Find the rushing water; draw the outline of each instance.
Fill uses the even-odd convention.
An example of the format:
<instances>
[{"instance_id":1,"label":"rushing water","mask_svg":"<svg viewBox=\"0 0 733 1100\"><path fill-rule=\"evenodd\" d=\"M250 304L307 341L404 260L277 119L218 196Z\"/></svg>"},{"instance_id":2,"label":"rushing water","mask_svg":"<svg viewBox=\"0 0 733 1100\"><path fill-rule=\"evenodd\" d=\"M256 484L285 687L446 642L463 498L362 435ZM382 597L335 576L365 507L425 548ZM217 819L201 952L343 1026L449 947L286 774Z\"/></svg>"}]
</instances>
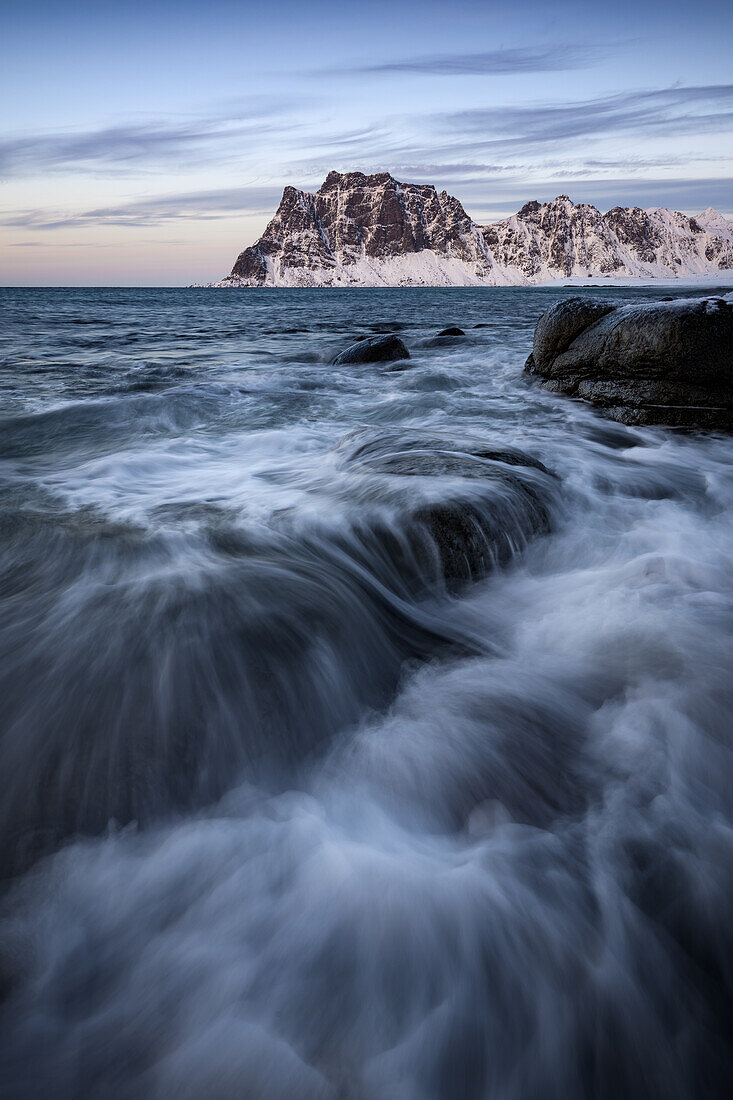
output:
<instances>
[{"instance_id":1,"label":"rushing water","mask_svg":"<svg viewBox=\"0 0 733 1100\"><path fill-rule=\"evenodd\" d=\"M535 319L565 290L466 289L385 291L3 290L0 449L0 768L3 792L0 1094L11 1098L445 1100L729 1096L733 1085L733 671L731 657L733 442L724 436L621 427L522 376ZM398 330L414 355L409 364L331 367L329 357L359 335ZM448 323L466 329L465 341L431 340ZM591 291L633 301L653 291Z\"/></svg>"}]
</instances>

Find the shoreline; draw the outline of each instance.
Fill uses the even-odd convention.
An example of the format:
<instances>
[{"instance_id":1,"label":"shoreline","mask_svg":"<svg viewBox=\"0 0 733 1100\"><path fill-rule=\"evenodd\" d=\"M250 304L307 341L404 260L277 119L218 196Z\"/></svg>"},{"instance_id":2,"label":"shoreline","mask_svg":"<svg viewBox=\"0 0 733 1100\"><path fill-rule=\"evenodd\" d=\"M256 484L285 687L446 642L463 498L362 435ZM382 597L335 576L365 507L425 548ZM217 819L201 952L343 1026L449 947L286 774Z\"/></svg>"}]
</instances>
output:
<instances>
[{"instance_id":1,"label":"shoreline","mask_svg":"<svg viewBox=\"0 0 733 1100\"><path fill-rule=\"evenodd\" d=\"M666 288L713 288L721 286L721 279L727 276L704 275L673 277L636 276L618 277L575 276L565 279L534 283L452 284L355 284L351 285L331 284L312 285L262 284L256 286L215 283L199 283L189 284L179 289L214 289L242 291L255 290L471 290L481 289L502 290L570 289L635 288L655 287ZM728 275L729 283L722 284L724 289L733 291L733 270Z\"/></svg>"}]
</instances>

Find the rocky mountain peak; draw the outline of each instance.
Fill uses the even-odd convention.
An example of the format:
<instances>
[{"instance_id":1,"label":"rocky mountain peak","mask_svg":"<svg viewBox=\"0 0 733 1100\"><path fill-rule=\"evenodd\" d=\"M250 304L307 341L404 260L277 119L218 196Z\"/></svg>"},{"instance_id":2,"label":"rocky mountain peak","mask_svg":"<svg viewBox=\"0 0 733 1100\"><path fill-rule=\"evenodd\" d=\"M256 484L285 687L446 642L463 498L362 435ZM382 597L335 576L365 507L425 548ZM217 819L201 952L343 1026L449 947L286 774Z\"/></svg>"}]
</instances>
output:
<instances>
[{"instance_id":1,"label":"rocky mountain peak","mask_svg":"<svg viewBox=\"0 0 733 1100\"><path fill-rule=\"evenodd\" d=\"M526 219L530 218L536 215L541 208L541 204L536 200L530 200L521 207L516 216L517 218Z\"/></svg>"},{"instance_id":2,"label":"rocky mountain peak","mask_svg":"<svg viewBox=\"0 0 733 1100\"><path fill-rule=\"evenodd\" d=\"M397 188L399 185L389 172L366 174L359 171L341 173L337 171L330 171L317 193L322 194L338 189L347 190L357 188L377 189L386 187Z\"/></svg>"},{"instance_id":3,"label":"rocky mountain peak","mask_svg":"<svg viewBox=\"0 0 733 1100\"><path fill-rule=\"evenodd\" d=\"M698 224L704 228L720 236L729 241L733 241L733 221L727 218L710 205L695 219Z\"/></svg>"}]
</instances>

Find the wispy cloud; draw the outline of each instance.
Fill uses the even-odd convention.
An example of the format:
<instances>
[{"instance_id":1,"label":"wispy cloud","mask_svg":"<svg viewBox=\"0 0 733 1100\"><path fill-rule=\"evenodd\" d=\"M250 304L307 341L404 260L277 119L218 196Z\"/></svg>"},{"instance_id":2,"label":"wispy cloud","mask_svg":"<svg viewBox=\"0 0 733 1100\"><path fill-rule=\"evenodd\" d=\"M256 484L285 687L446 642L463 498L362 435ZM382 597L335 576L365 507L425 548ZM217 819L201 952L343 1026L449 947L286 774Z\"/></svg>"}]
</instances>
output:
<instances>
[{"instance_id":1,"label":"wispy cloud","mask_svg":"<svg viewBox=\"0 0 733 1100\"><path fill-rule=\"evenodd\" d=\"M222 160L227 145L241 151L244 139L266 135L270 141L298 127L278 103L267 106L259 104L249 109L241 106L227 114L178 120L150 120L128 123L87 131L50 132L20 137L0 137L0 176L9 177L52 171L139 171L152 168L189 167Z\"/></svg>"},{"instance_id":2,"label":"wispy cloud","mask_svg":"<svg viewBox=\"0 0 733 1100\"><path fill-rule=\"evenodd\" d=\"M290 175L299 187L322 179L330 169L372 171L389 170L402 179L422 180L439 184L478 182L509 172L523 172L526 178L535 178L550 155L557 166L578 173L593 149L597 163L592 168L630 172L671 164L668 143L656 158L617 158L616 164L602 164L604 143L613 138L633 138L629 148L639 148L639 142L654 136L673 138L680 163L705 160L721 163L724 155L690 156L681 139L700 135L733 133L733 85L709 85L628 92L578 101L482 107L457 111L403 115L376 132L367 128L357 140L336 136L327 147L314 140L312 155L290 163Z\"/></svg>"},{"instance_id":3,"label":"wispy cloud","mask_svg":"<svg viewBox=\"0 0 733 1100\"><path fill-rule=\"evenodd\" d=\"M430 182L437 178L446 179L450 178L459 180L467 176L495 174L505 171L505 165L499 164L475 163L464 163L460 162L444 163L432 162L434 163L396 164L391 168L392 173L408 180L429 178Z\"/></svg>"},{"instance_id":4,"label":"wispy cloud","mask_svg":"<svg viewBox=\"0 0 733 1100\"><path fill-rule=\"evenodd\" d=\"M387 61L354 68L336 68L324 71L333 75L398 74L430 75L435 76L510 75L567 71L591 66L607 56L613 48L608 46L560 44L542 47L524 47L481 52L426 55Z\"/></svg>"},{"instance_id":5,"label":"wispy cloud","mask_svg":"<svg viewBox=\"0 0 733 1100\"><path fill-rule=\"evenodd\" d=\"M483 135L474 148L515 149L613 133L643 132L647 135L705 133L733 129L733 85L689 86L639 92L628 92L574 103L478 108L448 113L438 120L442 129L465 138Z\"/></svg>"},{"instance_id":6,"label":"wispy cloud","mask_svg":"<svg viewBox=\"0 0 733 1100\"><path fill-rule=\"evenodd\" d=\"M21 211L4 218L0 223L6 227L34 230L49 230L97 226L148 227L184 220L215 220L243 214L253 215L270 213L276 206L281 195L280 187L246 187L166 195L73 213L61 213L40 209Z\"/></svg>"},{"instance_id":7,"label":"wispy cloud","mask_svg":"<svg viewBox=\"0 0 733 1100\"><path fill-rule=\"evenodd\" d=\"M50 134L0 141L0 175L19 175L67 170L122 171L130 164L139 178L155 163L178 169L190 162L232 163L261 134L270 154L277 146L280 160L278 184L222 188L123 200L76 211L42 208L7 211L1 225L31 231L93 226L147 227L190 220L213 220L246 214L266 217L276 208L284 181L315 190L330 169L390 170L402 180L436 183L469 202L494 203L496 195L513 193L520 205L538 185L533 181L554 179L558 190L570 190L576 180L583 196L593 200L597 182L602 200L696 206L697 198L678 181L648 180L642 188L641 179L676 164L687 165L685 135L733 133L733 83L626 92L581 101L478 107L459 111L405 115L340 132L324 128L319 117L295 117L284 104L228 104L197 119L132 124L80 133ZM725 196L729 181L702 180L695 194L731 208ZM625 147L643 149L643 139L657 136L675 139L659 145L660 156L618 153ZM312 150L307 160L287 160L289 135L297 127L297 143ZM704 159L724 173L723 154L716 158L711 142L704 156L694 157L698 168ZM604 157L606 139L627 137L611 154ZM618 177L618 199L614 198L612 176Z\"/></svg>"}]
</instances>

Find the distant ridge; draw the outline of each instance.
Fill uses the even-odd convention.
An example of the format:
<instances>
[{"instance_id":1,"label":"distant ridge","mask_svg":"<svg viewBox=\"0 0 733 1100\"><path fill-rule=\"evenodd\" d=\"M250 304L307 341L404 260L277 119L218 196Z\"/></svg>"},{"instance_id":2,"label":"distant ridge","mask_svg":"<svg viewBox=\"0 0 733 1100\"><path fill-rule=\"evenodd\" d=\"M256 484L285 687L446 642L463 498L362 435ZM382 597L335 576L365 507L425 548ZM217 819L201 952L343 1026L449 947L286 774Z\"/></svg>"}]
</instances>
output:
<instances>
[{"instance_id":1,"label":"distant ridge","mask_svg":"<svg viewBox=\"0 0 733 1100\"><path fill-rule=\"evenodd\" d=\"M566 194L546 203L528 202L510 218L483 226L471 220L457 199L426 184L401 184L388 173L332 172L315 194L286 186L277 212L258 241L239 255L229 276L213 285L231 287L282 286L369 286L528 285L575 277L621 277L670 278L709 275L733 269L733 223L710 207L695 219L665 208L615 207L604 214L588 203L574 204Z\"/></svg>"}]
</instances>

